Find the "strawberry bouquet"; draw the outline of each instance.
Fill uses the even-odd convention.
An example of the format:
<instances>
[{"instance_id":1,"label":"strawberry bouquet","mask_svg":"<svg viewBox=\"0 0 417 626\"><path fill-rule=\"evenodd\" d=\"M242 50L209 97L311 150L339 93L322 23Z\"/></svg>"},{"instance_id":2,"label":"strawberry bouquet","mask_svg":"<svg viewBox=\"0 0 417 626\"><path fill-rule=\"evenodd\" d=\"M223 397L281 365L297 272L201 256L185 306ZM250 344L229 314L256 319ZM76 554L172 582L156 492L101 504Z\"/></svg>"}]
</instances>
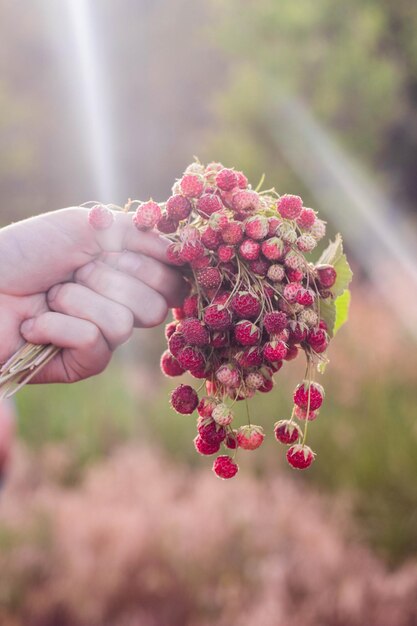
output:
<instances>
[{"instance_id":1,"label":"strawberry bouquet","mask_svg":"<svg viewBox=\"0 0 417 626\"><path fill-rule=\"evenodd\" d=\"M168 377L178 377L187 373L199 381L197 390L189 384L180 384L171 393L171 406L180 414L198 413L195 448L201 455L217 455L212 466L216 475L224 479L234 477L238 471L236 457L239 450L256 450L265 438L263 427L252 423L248 406L246 424L236 426L233 407L237 401L248 402L257 392L268 393L274 388L274 378L286 363L303 354L306 361L305 376L293 393L294 406L289 418L275 423L274 434L277 441L287 446L286 458L292 467L302 469L309 467L316 456L307 443L308 423L316 419L324 399L324 389L315 378L327 365L326 351L330 341L347 318L350 295L348 289L352 274L343 250L342 239L339 234L314 264L309 257L325 234L325 222L296 195L280 195L273 189L264 191L252 189L244 174L214 162L205 166L197 161L187 167L182 177L175 182L171 196L165 203L147 202L129 203L129 207L136 206L131 218L139 230L156 229L171 241L167 254L170 263L180 268L190 285L190 292L181 309L173 309L173 320L166 325L167 350L161 355L161 370ZM53 354L51 346L29 346L23 348L24 360L19 354L8 363L7 380L16 376L21 384ZM96 205L89 211L89 223L96 229L112 228L113 213L108 206Z\"/></svg>"}]
</instances>

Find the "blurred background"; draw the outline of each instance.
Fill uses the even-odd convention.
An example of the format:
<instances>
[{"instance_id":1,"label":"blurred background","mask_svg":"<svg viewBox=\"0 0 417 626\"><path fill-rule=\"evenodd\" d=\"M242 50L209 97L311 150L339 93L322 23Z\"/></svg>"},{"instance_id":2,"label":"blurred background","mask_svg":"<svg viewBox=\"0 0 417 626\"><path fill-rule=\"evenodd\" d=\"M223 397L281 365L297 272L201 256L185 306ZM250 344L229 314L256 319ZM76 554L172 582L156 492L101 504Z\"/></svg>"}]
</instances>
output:
<instances>
[{"instance_id":1,"label":"blurred background","mask_svg":"<svg viewBox=\"0 0 417 626\"><path fill-rule=\"evenodd\" d=\"M262 175L281 193L297 193L328 222L329 237L340 229L355 272L350 320L329 350L330 363L323 380L327 396L321 415L310 430L317 462L303 474L289 470L271 435L260 452L241 454L239 478L226 483L215 479L210 470L212 459L198 457L193 448L194 419L172 413L167 402L173 384L159 373L159 357L165 343L162 330L140 331L102 376L70 387L26 388L17 397L16 441L12 445L0 495L0 624L8 626L239 626L290 626L417 625L417 236L417 4L411 0L315 0L176 0L64 0L0 1L0 225L45 211L93 200L123 204L129 197L162 201L193 156L243 169L255 186ZM271 433L275 421L289 416L292 389L301 376L302 363L286 366L272 395L252 400L254 420ZM13 406L3 405L1 429L10 437Z\"/></svg>"}]
</instances>

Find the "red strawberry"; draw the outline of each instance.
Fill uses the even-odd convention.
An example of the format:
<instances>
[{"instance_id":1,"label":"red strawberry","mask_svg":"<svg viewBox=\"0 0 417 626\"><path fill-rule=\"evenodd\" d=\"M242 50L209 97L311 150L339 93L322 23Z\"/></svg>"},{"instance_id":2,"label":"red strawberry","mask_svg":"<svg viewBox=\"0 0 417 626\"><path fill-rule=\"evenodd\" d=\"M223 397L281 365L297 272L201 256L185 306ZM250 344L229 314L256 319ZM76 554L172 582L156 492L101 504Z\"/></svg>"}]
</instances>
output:
<instances>
[{"instance_id":1,"label":"red strawberry","mask_svg":"<svg viewBox=\"0 0 417 626\"><path fill-rule=\"evenodd\" d=\"M321 288L330 289L334 284L336 282L337 274L334 268L330 265L323 265L316 268L318 278Z\"/></svg>"},{"instance_id":2,"label":"red strawberry","mask_svg":"<svg viewBox=\"0 0 417 626\"><path fill-rule=\"evenodd\" d=\"M284 252L284 245L281 239L277 237L271 237L263 242L261 247L263 255L270 260L279 260L283 256Z\"/></svg>"},{"instance_id":3,"label":"red strawberry","mask_svg":"<svg viewBox=\"0 0 417 626\"><path fill-rule=\"evenodd\" d=\"M174 357L177 357L179 353L185 346L186 342L183 334L177 331L175 331L169 339L168 344L169 349L171 353Z\"/></svg>"},{"instance_id":4,"label":"red strawberry","mask_svg":"<svg viewBox=\"0 0 417 626\"><path fill-rule=\"evenodd\" d=\"M306 445L297 444L288 449L286 456L288 462L293 468L300 469L306 469L311 465L314 460L314 454L312 450Z\"/></svg>"},{"instance_id":5,"label":"red strawberry","mask_svg":"<svg viewBox=\"0 0 417 626\"><path fill-rule=\"evenodd\" d=\"M152 228L156 226L162 215L161 210L158 204L151 200L150 201L140 204L137 209L132 219L135 226L140 230L147 230Z\"/></svg>"},{"instance_id":6,"label":"red strawberry","mask_svg":"<svg viewBox=\"0 0 417 626\"><path fill-rule=\"evenodd\" d=\"M185 313L186 317L198 317L198 296L199 295L195 294L185 298L183 305L183 309Z\"/></svg>"},{"instance_id":7,"label":"red strawberry","mask_svg":"<svg viewBox=\"0 0 417 626\"><path fill-rule=\"evenodd\" d=\"M248 450L254 450L258 448L262 443L264 439L265 435L261 426L251 425L247 425L239 428L237 432L237 438L238 446L243 449Z\"/></svg>"},{"instance_id":8,"label":"red strawberry","mask_svg":"<svg viewBox=\"0 0 417 626\"><path fill-rule=\"evenodd\" d=\"M214 454L218 452L220 448L220 443L215 442L213 443L208 443L203 439L202 439L200 435L197 435L194 440L194 444L196 449L199 454L204 455L210 455Z\"/></svg>"},{"instance_id":9,"label":"red strawberry","mask_svg":"<svg viewBox=\"0 0 417 626\"><path fill-rule=\"evenodd\" d=\"M175 411L181 414L191 414L197 408L198 402L198 397L196 391L190 386L181 384L175 389L173 391L171 395L171 404Z\"/></svg>"},{"instance_id":10,"label":"red strawberry","mask_svg":"<svg viewBox=\"0 0 417 626\"><path fill-rule=\"evenodd\" d=\"M168 200L166 204L166 208L168 216L174 221L177 222L187 218L191 212L192 208L191 203L189 199L181 195L172 195Z\"/></svg>"},{"instance_id":11,"label":"red strawberry","mask_svg":"<svg viewBox=\"0 0 417 626\"><path fill-rule=\"evenodd\" d=\"M208 328L215 330L225 330L229 328L232 322L232 318L230 312L222 305L214 304L207 307L204 311L204 321Z\"/></svg>"},{"instance_id":12,"label":"red strawberry","mask_svg":"<svg viewBox=\"0 0 417 626\"><path fill-rule=\"evenodd\" d=\"M107 206L103 205L95 205L89 210L88 215L88 222L92 228L98 231L105 230L111 227L113 223L115 218L113 213Z\"/></svg>"},{"instance_id":13,"label":"red strawberry","mask_svg":"<svg viewBox=\"0 0 417 626\"><path fill-rule=\"evenodd\" d=\"M261 247L259 243L251 239L246 239L239 245L239 253L242 258L246 260L251 261L256 260L259 256Z\"/></svg>"},{"instance_id":14,"label":"red strawberry","mask_svg":"<svg viewBox=\"0 0 417 626\"><path fill-rule=\"evenodd\" d=\"M279 333L287 327L288 319L284 312L273 311L265 314L263 320L263 324L266 331L271 334Z\"/></svg>"},{"instance_id":15,"label":"red strawberry","mask_svg":"<svg viewBox=\"0 0 417 626\"><path fill-rule=\"evenodd\" d=\"M316 215L314 211L310 208L303 208L300 214L296 220L297 224L300 228L308 230L312 227L316 219Z\"/></svg>"},{"instance_id":16,"label":"red strawberry","mask_svg":"<svg viewBox=\"0 0 417 626\"><path fill-rule=\"evenodd\" d=\"M310 393L310 398L309 409L314 410L319 409L322 404L324 397L324 390L322 386L317 383L313 382L309 384L308 381L304 381L304 382L298 385L294 393L294 403L298 406L304 409L308 409L309 395Z\"/></svg>"},{"instance_id":17,"label":"red strawberry","mask_svg":"<svg viewBox=\"0 0 417 626\"><path fill-rule=\"evenodd\" d=\"M196 370L205 366L205 361L203 353L199 350L195 348L190 346L186 346L177 354L177 359L181 366L185 370Z\"/></svg>"},{"instance_id":18,"label":"red strawberry","mask_svg":"<svg viewBox=\"0 0 417 626\"><path fill-rule=\"evenodd\" d=\"M279 443L283 443L288 445L292 444L300 438L302 434L299 426L295 423L288 420L282 420L275 423L274 427L274 431L275 437Z\"/></svg>"},{"instance_id":19,"label":"red strawberry","mask_svg":"<svg viewBox=\"0 0 417 626\"><path fill-rule=\"evenodd\" d=\"M251 271L255 274L262 277L265 277L268 271L269 267L269 262L264 259L260 257L260 258L257 259L249 262L249 266ZM274 293L272 290L272 295L273 297ZM266 284L264 288L268 287Z\"/></svg>"},{"instance_id":20,"label":"red strawberry","mask_svg":"<svg viewBox=\"0 0 417 626\"><path fill-rule=\"evenodd\" d=\"M224 440L226 436L226 432L225 428L220 426L210 417L199 417L197 423L197 428L198 432L202 439L208 443L220 443Z\"/></svg>"},{"instance_id":21,"label":"red strawberry","mask_svg":"<svg viewBox=\"0 0 417 626\"><path fill-rule=\"evenodd\" d=\"M165 329L165 338L168 340L176 330L177 326L177 322L173 321L166 324Z\"/></svg>"},{"instance_id":22,"label":"red strawberry","mask_svg":"<svg viewBox=\"0 0 417 626\"><path fill-rule=\"evenodd\" d=\"M241 189L246 189L248 186L248 180L246 176L240 171L236 172L236 173L238 180L238 187Z\"/></svg>"},{"instance_id":23,"label":"red strawberry","mask_svg":"<svg viewBox=\"0 0 417 626\"><path fill-rule=\"evenodd\" d=\"M277 209L280 214L283 218L293 220L299 217L301 213L303 207L302 203L302 199L298 196L288 194L281 196L277 204Z\"/></svg>"},{"instance_id":24,"label":"red strawberry","mask_svg":"<svg viewBox=\"0 0 417 626\"><path fill-rule=\"evenodd\" d=\"M213 470L216 475L220 478L224 479L228 479L234 477L237 473L239 468L237 464L227 455L223 455L216 458L213 465Z\"/></svg>"},{"instance_id":25,"label":"red strawberry","mask_svg":"<svg viewBox=\"0 0 417 626\"><path fill-rule=\"evenodd\" d=\"M233 220L230 220L225 227L221 230L223 240L226 244L235 245L241 242L243 238L243 227L241 223Z\"/></svg>"},{"instance_id":26,"label":"red strawberry","mask_svg":"<svg viewBox=\"0 0 417 626\"><path fill-rule=\"evenodd\" d=\"M238 176L234 170L225 168L218 172L215 178L216 185L223 191L230 191L235 188L238 184L239 180Z\"/></svg>"},{"instance_id":27,"label":"red strawberry","mask_svg":"<svg viewBox=\"0 0 417 626\"><path fill-rule=\"evenodd\" d=\"M217 251L217 254L220 261L226 263L233 259L235 255L235 250L233 246L224 244L222 244L218 247Z\"/></svg>"},{"instance_id":28,"label":"red strawberry","mask_svg":"<svg viewBox=\"0 0 417 626\"><path fill-rule=\"evenodd\" d=\"M201 399L197 408L198 414L202 417L211 417L213 410L217 406L218 402L212 397L206 396Z\"/></svg>"},{"instance_id":29,"label":"red strawberry","mask_svg":"<svg viewBox=\"0 0 417 626\"><path fill-rule=\"evenodd\" d=\"M175 232L178 227L178 222L169 217L167 214L163 214L159 220L156 226L159 231L165 234L169 234Z\"/></svg>"},{"instance_id":30,"label":"red strawberry","mask_svg":"<svg viewBox=\"0 0 417 626\"><path fill-rule=\"evenodd\" d=\"M307 418L307 410L302 408L298 406L295 406L294 411L295 416L300 420L306 420ZM318 415L318 410L311 411L311 409L308 414L308 421L312 421L316 419Z\"/></svg>"},{"instance_id":31,"label":"red strawberry","mask_svg":"<svg viewBox=\"0 0 417 626\"><path fill-rule=\"evenodd\" d=\"M287 268L286 269L286 275L289 282L300 282L303 280L304 276L304 271L300 269L299 270L295 270Z\"/></svg>"},{"instance_id":32,"label":"red strawberry","mask_svg":"<svg viewBox=\"0 0 417 626\"><path fill-rule=\"evenodd\" d=\"M173 243L168 246L168 247L166 251L167 261L173 265L180 266L184 265L185 263L181 257L180 252L180 248L179 244L175 244Z\"/></svg>"},{"instance_id":33,"label":"red strawberry","mask_svg":"<svg viewBox=\"0 0 417 626\"><path fill-rule=\"evenodd\" d=\"M250 347L237 354L235 358L240 366L244 368L257 367L261 366L263 362L263 356L262 352L259 347Z\"/></svg>"},{"instance_id":34,"label":"red strawberry","mask_svg":"<svg viewBox=\"0 0 417 626\"><path fill-rule=\"evenodd\" d=\"M259 314L261 309L261 305L258 297L252 294L247 291L240 291L231 299L231 306L237 317L241 319L252 319L256 318Z\"/></svg>"},{"instance_id":35,"label":"red strawberry","mask_svg":"<svg viewBox=\"0 0 417 626\"><path fill-rule=\"evenodd\" d=\"M234 331L234 335L236 340L240 345L247 346L253 346L259 343L261 337L261 333L259 328L249 320L240 320L236 325Z\"/></svg>"},{"instance_id":36,"label":"red strawberry","mask_svg":"<svg viewBox=\"0 0 417 626\"><path fill-rule=\"evenodd\" d=\"M210 345L214 348L221 348L229 345L229 337L227 332L224 332L216 331L212 333L210 341Z\"/></svg>"},{"instance_id":37,"label":"red strawberry","mask_svg":"<svg viewBox=\"0 0 417 626\"><path fill-rule=\"evenodd\" d=\"M205 249L201 241L197 240L186 240L182 245L180 251L180 258L185 262L192 262L204 255Z\"/></svg>"},{"instance_id":38,"label":"red strawberry","mask_svg":"<svg viewBox=\"0 0 417 626\"><path fill-rule=\"evenodd\" d=\"M197 281L200 286L206 289L216 289L221 286L222 280L222 276L218 268L208 267L208 268L197 271Z\"/></svg>"},{"instance_id":39,"label":"red strawberry","mask_svg":"<svg viewBox=\"0 0 417 626\"><path fill-rule=\"evenodd\" d=\"M185 174L180 181L179 185L183 195L189 198L198 198L203 193L204 187L204 178L198 174Z\"/></svg>"},{"instance_id":40,"label":"red strawberry","mask_svg":"<svg viewBox=\"0 0 417 626\"><path fill-rule=\"evenodd\" d=\"M261 205L260 197L258 193L252 190L239 190L234 193L231 200L232 207L235 212L244 214L253 213L259 210Z\"/></svg>"},{"instance_id":41,"label":"red strawberry","mask_svg":"<svg viewBox=\"0 0 417 626\"><path fill-rule=\"evenodd\" d=\"M270 341L265 344L263 352L265 359L270 362L274 362L284 360L287 354L287 348L286 344L282 341Z\"/></svg>"},{"instance_id":42,"label":"red strawberry","mask_svg":"<svg viewBox=\"0 0 417 626\"><path fill-rule=\"evenodd\" d=\"M174 356L169 352L171 351L167 350L161 356L160 366L162 371L165 375L170 377L174 377L182 375L184 371Z\"/></svg>"},{"instance_id":43,"label":"red strawberry","mask_svg":"<svg viewBox=\"0 0 417 626\"><path fill-rule=\"evenodd\" d=\"M265 238L268 234L269 230L269 224L268 219L264 216L260 215L256 215L248 218L244 221L245 232L248 237L255 240L261 240Z\"/></svg>"},{"instance_id":44,"label":"red strawberry","mask_svg":"<svg viewBox=\"0 0 417 626\"><path fill-rule=\"evenodd\" d=\"M215 194L211 193L205 193L198 198L196 205L197 212L204 217L209 217L214 213L221 210L224 207L219 196Z\"/></svg>"},{"instance_id":45,"label":"red strawberry","mask_svg":"<svg viewBox=\"0 0 417 626\"><path fill-rule=\"evenodd\" d=\"M237 440L237 432L236 430L232 430L232 432L227 434L226 438L224 442L225 446L230 449L235 449L238 447Z\"/></svg>"},{"instance_id":46,"label":"red strawberry","mask_svg":"<svg viewBox=\"0 0 417 626\"><path fill-rule=\"evenodd\" d=\"M209 333L207 329L198 319L194 318L186 318L179 323L179 331L184 335L185 343L191 346L198 346L200 347L207 346L209 342Z\"/></svg>"},{"instance_id":47,"label":"red strawberry","mask_svg":"<svg viewBox=\"0 0 417 626\"><path fill-rule=\"evenodd\" d=\"M209 226L203 232L201 240L205 247L211 250L216 250L222 242L222 236L220 231L215 230Z\"/></svg>"},{"instance_id":48,"label":"red strawberry","mask_svg":"<svg viewBox=\"0 0 417 626\"><path fill-rule=\"evenodd\" d=\"M286 285L285 286L283 290L283 296L287 302L291 303L292 304L296 302L297 302L298 294L300 290L302 287L302 285L298 283L290 283Z\"/></svg>"}]
</instances>

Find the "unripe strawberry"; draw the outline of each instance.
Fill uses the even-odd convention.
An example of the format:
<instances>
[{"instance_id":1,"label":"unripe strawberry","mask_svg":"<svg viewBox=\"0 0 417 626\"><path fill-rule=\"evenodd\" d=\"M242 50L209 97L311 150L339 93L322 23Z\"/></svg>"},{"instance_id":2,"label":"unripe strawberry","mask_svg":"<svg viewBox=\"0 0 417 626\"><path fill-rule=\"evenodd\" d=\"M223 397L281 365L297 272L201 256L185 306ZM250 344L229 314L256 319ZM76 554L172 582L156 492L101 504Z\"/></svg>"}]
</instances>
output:
<instances>
[{"instance_id":1,"label":"unripe strawberry","mask_svg":"<svg viewBox=\"0 0 417 626\"><path fill-rule=\"evenodd\" d=\"M320 265L316 269L317 276L321 287L326 289L330 289L336 282L337 274L334 268L330 265Z\"/></svg>"},{"instance_id":2,"label":"unripe strawberry","mask_svg":"<svg viewBox=\"0 0 417 626\"><path fill-rule=\"evenodd\" d=\"M166 204L167 213L170 218L176 222L180 221L187 218L191 212L192 208L191 203L189 199L181 195L172 195L168 200Z\"/></svg>"},{"instance_id":3,"label":"unripe strawberry","mask_svg":"<svg viewBox=\"0 0 417 626\"><path fill-rule=\"evenodd\" d=\"M188 198L198 198L203 193L204 187L204 179L201 175L197 174L185 174L180 181L180 185L181 193Z\"/></svg>"},{"instance_id":4,"label":"unripe strawberry","mask_svg":"<svg viewBox=\"0 0 417 626\"><path fill-rule=\"evenodd\" d=\"M232 422L234 417L233 413L229 407L224 403L219 403L214 409L212 413L212 418L221 426L228 426Z\"/></svg>"},{"instance_id":5,"label":"unripe strawberry","mask_svg":"<svg viewBox=\"0 0 417 626\"><path fill-rule=\"evenodd\" d=\"M282 341L272 341L265 343L263 353L265 360L269 362L276 362L285 359L287 352L287 348L286 344Z\"/></svg>"},{"instance_id":6,"label":"unripe strawberry","mask_svg":"<svg viewBox=\"0 0 417 626\"><path fill-rule=\"evenodd\" d=\"M233 194L232 199L232 209L238 213L246 214L250 213L254 213L260 209L260 198L257 192L250 190L239 190Z\"/></svg>"},{"instance_id":7,"label":"unripe strawberry","mask_svg":"<svg viewBox=\"0 0 417 626\"><path fill-rule=\"evenodd\" d=\"M213 470L216 475L220 478L225 479L229 479L233 477L237 474L239 467L229 456L223 455L218 457L217 457L213 465Z\"/></svg>"},{"instance_id":8,"label":"unripe strawberry","mask_svg":"<svg viewBox=\"0 0 417 626\"><path fill-rule=\"evenodd\" d=\"M220 261L226 263L233 259L235 256L235 249L232 245L221 244L218 248L217 250L217 254Z\"/></svg>"},{"instance_id":9,"label":"unripe strawberry","mask_svg":"<svg viewBox=\"0 0 417 626\"><path fill-rule=\"evenodd\" d=\"M205 171L205 177L208 184L213 185L215 184L215 177L224 167L221 163L217 162L211 162L206 166Z\"/></svg>"},{"instance_id":10,"label":"unripe strawberry","mask_svg":"<svg viewBox=\"0 0 417 626\"><path fill-rule=\"evenodd\" d=\"M285 266L293 270L303 270L306 265L306 262L304 258L301 254L295 251L291 250L285 255L284 262Z\"/></svg>"},{"instance_id":11,"label":"unripe strawberry","mask_svg":"<svg viewBox=\"0 0 417 626\"><path fill-rule=\"evenodd\" d=\"M310 228L310 234L318 241L319 241L325 236L326 232L326 224L323 220L317 219L314 223Z\"/></svg>"},{"instance_id":12,"label":"unripe strawberry","mask_svg":"<svg viewBox=\"0 0 417 626\"><path fill-rule=\"evenodd\" d=\"M300 438L302 434L299 426L295 423L288 420L281 420L276 422L274 426L274 431L275 437L278 442L288 445L292 444Z\"/></svg>"},{"instance_id":13,"label":"unripe strawberry","mask_svg":"<svg viewBox=\"0 0 417 626\"><path fill-rule=\"evenodd\" d=\"M311 235L307 234L302 234L304 235L299 236L296 242L296 244L299 250L307 253L312 251L317 245L317 241Z\"/></svg>"},{"instance_id":14,"label":"unripe strawberry","mask_svg":"<svg viewBox=\"0 0 417 626\"><path fill-rule=\"evenodd\" d=\"M253 346L260 342L261 336L261 332L259 328L249 320L240 320L236 325L234 331L234 335L236 340L240 345L247 346Z\"/></svg>"},{"instance_id":15,"label":"unripe strawberry","mask_svg":"<svg viewBox=\"0 0 417 626\"><path fill-rule=\"evenodd\" d=\"M289 283L284 287L283 292L283 296L288 303L292 304L296 302L297 302L298 293L302 287L301 284L297 283Z\"/></svg>"},{"instance_id":16,"label":"unripe strawberry","mask_svg":"<svg viewBox=\"0 0 417 626\"><path fill-rule=\"evenodd\" d=\"M90 225L93 229L98 231L105 230L111 227L113 223L115 218L113 213L107 206L99 204L94 206L89 210L88 215L88 221Z\"/></svg>"},{"instance_id":17,"label":"unripe strawberry","mask_svg":"<svg viewBox=\"0 0 417 626\"><path fill-rule=\"evenodd\" d=\"M239 387L240 383L240 376L238 370L232 365L228 364L224 364L219 367L216 371L216 379L223 385L227 387L234 388Z\"/></svg>"},{"instance_id":18,"label":"unripe strawberry","mask_svg":"<svg viewBox=\"0 0 417 626\"><path fill-rule=\"evenodd\" d=\"M181 384L175 389L173 391L171 395L171 404L175 411L181 414L191 414L197 408L198 402L198 396L194 389L190 386Z\"/></svg>"},{"instance_id":19,"label":"unripe strawberry","mask_svg":"<svg viewBox=\"0 0 417 626\"><path fill-rule=\"evenodd\" d=\"M305 381L298 385L294 393L294 403L300 407L307 410L308 406L310 410L314 410L319 409L322 404L324 396L324 390L322 386L317 383Z\"/></svg>"},{"instance_id":20,"label":"unripe strawberry","mask_svg":"<svg viewBox=\"0 0 417 626\"><path fill-rule=\"evenodd\" d=\"M133 216L132 220L135 226L140 230L147 230L151 229L156 226L162 215L161 210L158 204L151 200L147 201L149 202L142 203L138 206L136 211Z\"/></svg>"},{"instance_id":21,"label":"unripe strawberry","mask_svg":"<svg viewBox=\"0 0 417 626\"><path fill-rule=\"evenodd\" d=\"M261 240L265 238L268 234L269 230L269 224L268 220L265 216L259 215L255 215L246 219L244 223L245 232L248 237L255 240Z\"/></svg>"},{"instance_id":22,"label":"unripe strawberry","mask_svg":"<svg viewBox=\"0 0 417 626\"><path fill-rule=\"evenodd\" d=\"M307 417L307 410L302 408L298 406L295 406L294 411L295 416L300 420L306 421ZM308 414L308 421L312 421L316 419L318 415L318 410L310 410Z\"/></svg>"},{"instance_id":23,"label":"unripe strawberry","mask_svg":"<svg viewBox=\"0 0 417 626\"><path fill-rule=\"evenodd\" d=\"M318 322L318 315L314 310L310 308L306 308L299 313L297 317L298 321L309 328L312 328L316 326Z\"/></svg>"},{"instance_id":24,"label":"unripe strawberry","mask_svg":"<svg viewBox=\"0 0 417 626\"><path fill-rule=\"evenodd\" d=\"M204 396L200 401L198 405L197 410L198 414L202 417L211 417L214 409L218 403L215 398L208 396Z\"/></svg>"},{"instance_id":25,"label":"unripe strawberry","mask_svg":"<svg viewBox=\"0 0 417 626\"><path fill-rule=\"evenodd\" d=\"M246 260L251 261L256 260L259 256L261 247L259 243L251 239L246 239L239 245L239 253L241 257Z\"/></svg>"},{"instance_id":26,"label":"unripe strawberry","mask_svg":"<svg viewBox=\"0 0 417 626\"><path fill-rule=\"evenodd\" d=\"M307 230L311 228L315 222L316 216L315 212L310 208L303 208L299 216L296 220L298 226L303 229Z\"/></svg>"},{"instance_id":27,"label":"unripe strawberry","mask_svg":"<svg viewBox=\"0 0 417 626\"><path fill-rule=\"evenodd\" d=\"M247 425L239 428L237 432L237 438L238 446L243 449L248 450L254 450L258 448L262 443L264 439L265 435L261 426L251 425Z\"/></svg>"},{"instance_id":28,"label":"unripe strawberry","mask_svg":"<svg viewBox=\"0 0 417 626\"><path fill-rule=\"evenodd\" d=\"M302 204L302 200L299 196L287 194L284 194L279 200L277 204L277 209L280 214L283 218L293 220L299 217L303 208Z\"/></svg>"},{"instance_id":29,"label":"unripe strawberry","mask_svg":"<svg viewBox=\"0 0 417 626\"><path fill-rule=\"evenodd\" d=\"M222 212L216 212L210 216L208 222L208 226L214 230L219 231L217 230L223 231L229 223L229 218L225 212L221 211Z\"/></svg>"},{"instance_id":30,"label":"unripe strawberry","mask_svg":"<svg viewBox=\"0 0 417 626\"><path fill-rule=\"evenodd\" d=\"M245 378L245 384L247 388L256 390L261 388L264 384L265 380L263 376L258 372L250 372Z\"/></svg>"},{"instance_id":31,"label":"unripe strawberry","mask_svg":"<svg viewBox=\"0 0 417 626\"><path fill-rule=\"evenodd\" d=\"M220 447L220 443L216 442L212 443L208 443L203 439L198 434L193 441L196 449L199 454L204 455L210 455L215 454L219 451Z\"/></svg>"},{"instance_id":32,"label":"unripe strawberry","mask_svg":"<svg viewBox=\"0 0 417 626\"><path fill-rule=\"evenodd\" d=\"M282 282L285 276L285 271L283 266L278 264L274 264L269 266L267 273L267 277L273 282Z\"/></svg>"},{"instance_id":33,"label":"unripe strawberry","mask_svg":"<svg viewBox=\"0 0 417 626\"><path fill-rule=\"evenodd\" d=\"M175 357L171 353L168 349L161 356L160 364L161 370L163 374L169 377L174 377L182 375L184 373L184 369L180 365Z\"/></svg>"},{"instance_id":34,"label":"unripe strawberry","mask_svg":"<svg viewBox=\"0 0 417 626\"><path fill-rule=\"evenodd\" d=\"M215 181L218 188L224 191L230 191L238 186L239 179L235 171L231 169L225 168L220 170L216 176Z\"/></svg>"},{"instance_id":35,"label":"unripe strawberry","mask_svg":"<svg viewBox=\"0 0 417 626\"><path fill-rule=\"evenodd\" d=\"M314 454L312 450L306 445L297 444L288 449L286 457L288 462L293 468L300 469L306 469L311 465L314 460Z\"/></svg>"},{"instance_id":36,"label":"unripe strawberry","mask_svg":"<svg viewBox=\"0 0 417 626\"><path fill-rule=\"evenodd\" d=\"M287 244L294 244L298 238L297 232L292 225L287 222L282 222L278 228L277 231L278 236Z\"/></svg>"},{"instance_id":37,"label":"unripe strawberry","mask_svg":"<svg viewBox=\"0 0 417 626\"><path fill-rule=\"evenodd\" d=\"M270 260L279 260L282 256L284 252L284 245L281 239L277 237L273 237L264 241L261 246L262 252L265 257Z\"/></svg>"},{"instance_id":38,"label":"unripe strawberry","mask_svg":"<svg viewBox=\"0 0 417 626\"><path fill-rule=\"evenodd\" d=\"M223 205L219 196L215 194L211 193L205 193L196 201L196 209L199 214L204 217L209 217L214 213L223 209Z\"/></svg>"}]
</instances>

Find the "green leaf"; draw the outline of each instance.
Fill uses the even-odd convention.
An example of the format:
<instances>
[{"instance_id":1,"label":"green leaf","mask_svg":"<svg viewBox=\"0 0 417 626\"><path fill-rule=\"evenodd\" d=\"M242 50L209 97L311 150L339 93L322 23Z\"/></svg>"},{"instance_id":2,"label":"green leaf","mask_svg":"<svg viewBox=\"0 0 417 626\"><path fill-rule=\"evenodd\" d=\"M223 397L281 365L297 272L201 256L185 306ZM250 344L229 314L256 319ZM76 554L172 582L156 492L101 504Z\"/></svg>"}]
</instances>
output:
<instances>
[{"instance_id":1,"label":"green leaf","mask_svg":"<svg viewBox=\"0 0 417 626\"><path fill-rule=\"evenodd\" d=\"M350 292L347 288L334 302L335 306L335 312L336 314L333 332L334 336L341 327L348 319L351 296Z\"/></svg>"},{"instance_id":2,"label":"green leaf","mask_svg":"<svg viewBox=\"0 0 417 626\"><path fill-rule=\"evenodd\" d=\"M336 310L335 301L330 298L325 299L327 300L320 301L320 318L326 322L329 336L333 338L335 324L336 320Z\"/></svg>"},{"instance_id":3,"label":"green leaf","mask_svg":"<svg viewBox=\"0 0 417 626\"><path fill-rule=\"evenodd\" d=\"M341 254L341 255L337 261L334 265L334 269L336 270L337 276L335 283L331 289L332 293L336 296L341 296L347 289L352 279L353 275L352 271L350 267L345 254Z\"/></svg>"},{"instance_id":4,"label":"green leaf","mask_svg":"<svg viewBox=\"0 0 417 626\"><path fill-rule=\"evenodd\" d=\"M316 265L334 265L340 258L343 253L343 240L339 232L336 237L334 242L330 242L329 245L323 252Z\"/></svg>"}]
</instances>

